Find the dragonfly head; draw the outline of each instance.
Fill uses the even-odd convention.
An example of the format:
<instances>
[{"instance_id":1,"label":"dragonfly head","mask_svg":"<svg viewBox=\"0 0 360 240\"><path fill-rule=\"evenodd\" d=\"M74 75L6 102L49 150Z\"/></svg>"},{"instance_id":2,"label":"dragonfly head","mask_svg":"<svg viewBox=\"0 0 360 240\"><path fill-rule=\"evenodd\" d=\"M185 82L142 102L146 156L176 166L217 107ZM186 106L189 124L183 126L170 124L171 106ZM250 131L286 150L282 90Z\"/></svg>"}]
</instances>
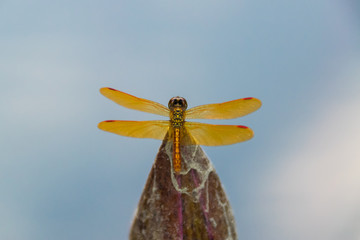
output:
<instances>
[{"instance_id":1,"label":"dragonfly head","mask_svg":"<svg viewBox=\"0 0 360 240\"><path fill-rule=\"evenodd\" d=\"M187 108L187 100L186 102L185 98L177 96L178 97L175 97L171 98L168 104L169 109L172 110L175 108L181 108L184 112Z\"/></svg>"}]
</instances>

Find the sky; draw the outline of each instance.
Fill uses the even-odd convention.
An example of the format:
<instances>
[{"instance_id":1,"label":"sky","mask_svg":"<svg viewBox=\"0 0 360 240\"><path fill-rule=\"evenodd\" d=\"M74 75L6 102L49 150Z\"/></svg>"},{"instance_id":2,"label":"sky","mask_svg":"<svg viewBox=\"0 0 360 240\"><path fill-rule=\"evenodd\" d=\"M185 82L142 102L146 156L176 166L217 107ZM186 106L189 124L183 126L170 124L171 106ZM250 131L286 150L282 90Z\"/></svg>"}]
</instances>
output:
<instances>
[{"instance_id":1,"label":"sky","mask_svg":"<svg viewBox=\"0 0 360 240\"><path fill-rule=\"evenodd\" d=\"M43 1L1 0L0 5L0 194L0 240L127 239L131 220L161 141L127 138L100 131L97 127L98 122L109 119L130 120L160 119L154 115L129 110L115 104L99 94L100 87L110 87L166 105L170 98L178 95L186 98L190 107L208 103L222 102L245 97L257 97L263 102L263 107L256 112L240 119L204 122L219 124L239 124L251 127L256 135L251 141L229 146L203 148L212 161L229 197L237 224L239 239L298 240L356 240L360 239L360 72L360 4L354 0L298 0L188 1L120 1Z\"/></svg>"}]
</instances>

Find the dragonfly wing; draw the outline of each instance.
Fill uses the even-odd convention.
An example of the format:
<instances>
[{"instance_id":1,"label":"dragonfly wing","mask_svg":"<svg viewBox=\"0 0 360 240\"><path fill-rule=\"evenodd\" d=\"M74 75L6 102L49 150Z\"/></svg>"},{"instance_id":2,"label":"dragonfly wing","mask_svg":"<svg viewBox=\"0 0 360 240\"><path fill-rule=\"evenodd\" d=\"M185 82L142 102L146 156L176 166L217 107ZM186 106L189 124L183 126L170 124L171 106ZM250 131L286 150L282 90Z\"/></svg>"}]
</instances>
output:
<instances>
[{"instance_id":1,"label":"dragonfly wing","mask_svg":"<svg viewBox=\"0 0 360 240\"><path fill-rule=\"evenodd\" d=\"M116 90L112 88L101 88L100 90L101 94L120 105L127 108L141 111L159 115L168 117L169 115L169 109L163 105L159 103L145 99L139 98L123 92Z\"/></svg>"},{"instance_id":2,"label":"dragonfly wing","mask_svg":"<svg viewBox=\"0 0 360 240\"><path fill-rule=\"evenodd\" d=\"M143 138L150 138L154 139L163 140L170 126L169 121L153 120L155 121L133 121L111 120L99 122L98 127L102 130L128 137Z\"/></svg>"},{"instance_id":3,"label":"dragonfly wing","mask_svg":"<svg viewBox=\"0 0 360 240\"><path fill-rule=\"evenodd\" d=\"M193 122L185 122L185 127L188 132L193 138L197 145L213 146L228 145L233 144L251 139L253 136L253 131L249 128L245 126L237 125L217 125L201 123Z\"/></svg>"},{"instance_id":4,"label":"dragonfly wing","mask_svg":"<svg viewBox=\"0 0 360 240\"><path fill-rule=\"evenodd\" d=\"M255 111L261 107L261 100L254 98L244 98L222 103L202 105L192 108L186 111L186 118L189 119L231 119L241 117L251 113Z\"/></svg>"}]
</instances>

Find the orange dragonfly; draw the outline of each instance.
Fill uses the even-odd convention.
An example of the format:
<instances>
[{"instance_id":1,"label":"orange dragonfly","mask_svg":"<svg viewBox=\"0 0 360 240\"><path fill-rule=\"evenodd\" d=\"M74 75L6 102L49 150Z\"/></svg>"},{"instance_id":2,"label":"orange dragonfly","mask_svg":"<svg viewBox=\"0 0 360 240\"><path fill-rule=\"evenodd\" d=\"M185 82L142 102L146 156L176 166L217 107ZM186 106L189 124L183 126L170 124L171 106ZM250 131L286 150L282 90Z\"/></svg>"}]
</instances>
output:
<instances>
[{"instance_id":1,"label":"orange dragonfly","mask_svg":"<svg viewBox=\"0 0 360 240\"><path fill-rule=\"evenodd\" d=\"M112 88L100 88L101 94L120 105L127 108L164 116L170 117L170 120L135 121L113 120L109 120L98 123L98 127L102 130L128 137L145 138L164 140L167 135L168 140L173 142L173 168L176 173L181 172L181 165L180 146L190 144L210 146L228 145L248 140L253 137L253 132L250 128L240 125L217 125L185 121L185 119L232 119L244 116L253 112L260 108L261 101L253 97L239 99L222 103L201 105L187 110L187 101L181 97L174 97L170 99L167 107L159 103L145 99L139 98Z\"/></svg>"}]
</instances>

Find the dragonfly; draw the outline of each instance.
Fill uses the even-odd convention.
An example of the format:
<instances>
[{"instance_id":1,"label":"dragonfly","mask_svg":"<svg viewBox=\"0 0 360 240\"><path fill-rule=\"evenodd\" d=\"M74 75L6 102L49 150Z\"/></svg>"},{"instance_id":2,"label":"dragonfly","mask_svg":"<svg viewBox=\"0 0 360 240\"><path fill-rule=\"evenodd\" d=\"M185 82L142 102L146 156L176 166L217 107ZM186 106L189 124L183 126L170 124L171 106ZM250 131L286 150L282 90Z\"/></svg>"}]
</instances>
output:
<instances>
[{"instance_id":1,"label":"dragonfly","mask_svg":"<svg viewBox=\"0 0 360 240\"><path fill-rule=\"evenodd\" d=\"M253 112L260 108L262 103L259 99L250 97L219 103L202 105L187 109L188 104L185 98L177 96L170 99L167 107L159 103L149 100L137 97L109 87L105 87L100 89L101 94L118 104L126 108L154 114L171 118L167 120L134 121L120 120L109 120L103 121L98 124L98 128L102 130L127 137L144 138L163 140L168 136L168 140L172 142L173 146L172 156L173 168L176 173L181 172L181 155L180 148L185 145L192 144L208 146L217 146L234 144L240 142L246 141L252 138L254 134L250 128L242 125L218 125L196 122L190 122L185 120L190 119L232 119L244 116Z\"/></svg>"}]
</instances>

